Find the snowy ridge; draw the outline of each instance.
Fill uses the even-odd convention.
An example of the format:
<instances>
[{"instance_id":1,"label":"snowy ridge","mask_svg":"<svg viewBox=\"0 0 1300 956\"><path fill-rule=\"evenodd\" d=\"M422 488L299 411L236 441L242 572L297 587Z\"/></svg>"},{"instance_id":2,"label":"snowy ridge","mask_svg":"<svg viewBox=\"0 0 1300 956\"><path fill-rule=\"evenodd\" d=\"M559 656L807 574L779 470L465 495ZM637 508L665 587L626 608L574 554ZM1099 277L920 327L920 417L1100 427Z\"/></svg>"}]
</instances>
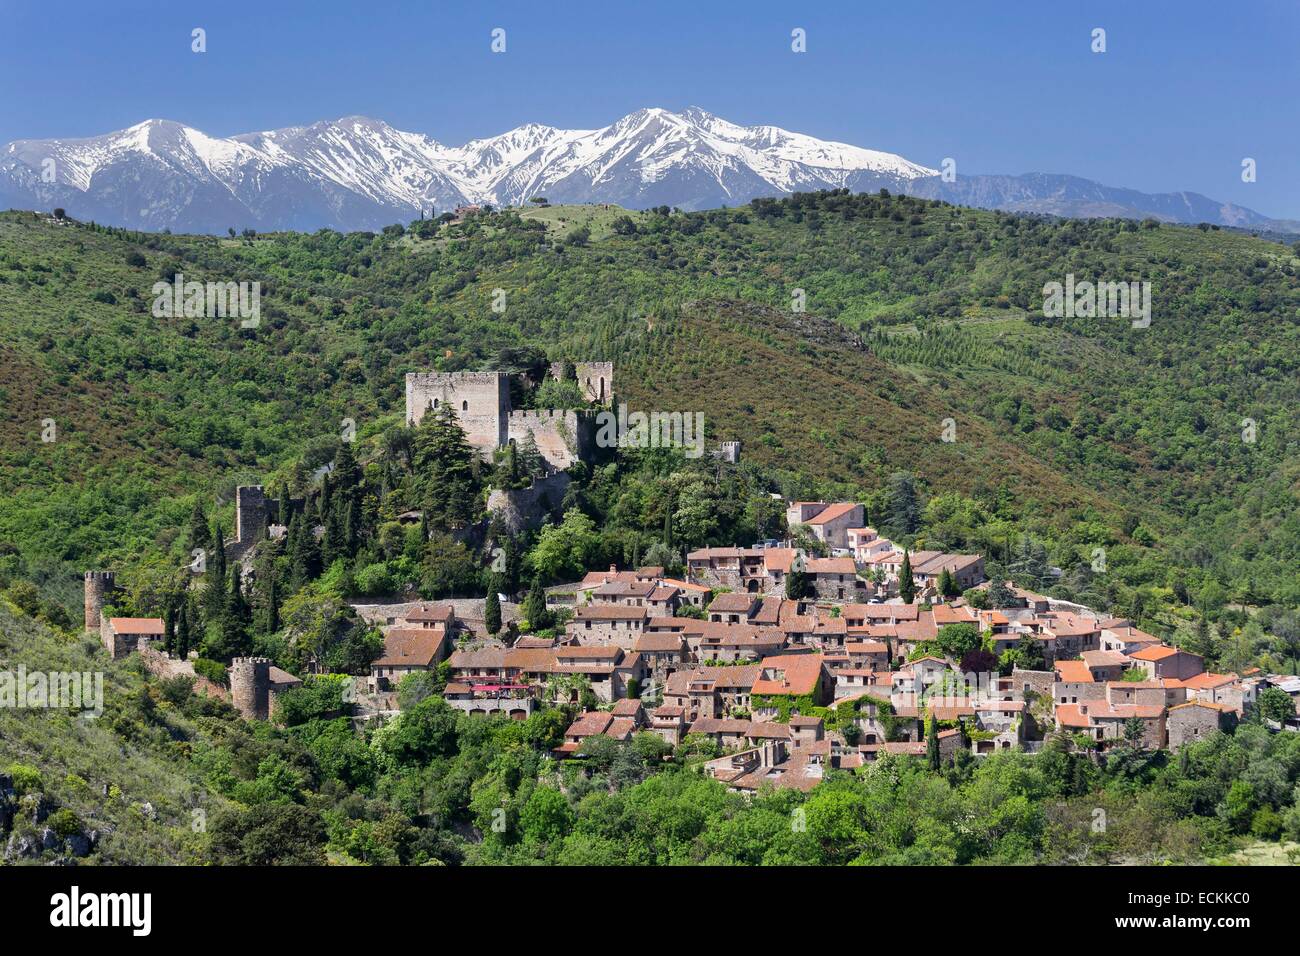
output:
<instances>
[{"instance_id":1,"label":"snowy ridge","mask_svg":"<svg viewBox=\"0 0 1300 956\"><path fill-rule=\"evenodd\" d=\"M300 201L291 195L256 195L264 188L316 190L324 195L300 198L302 204L321 203L338 210L361 203L380 208L391 222L393 209L407 213L468 203L514 205L558 189L557 201L613 201L635 206L661 201L657 196L638 203L637 194L685 173L693 185L672 204L690 208L807 188L841 186L854 174L865 172L904 178L934 175L933 171L894 155L826 141L768 126L741 127L693 107L680 114L661 109L642 109L600 130L563 130L534 123L456 147L447 147L426 136L397 130L381 121L355 115L305 126L219 138L171 121L153 119L104 136L75 140L16 141L0 152L0 174L29 187L40 178L42 160L53 158L64 204L75 208L66 191L93 196L103 182L128 166L224 191L229 200L250 210ZM350 222L323 223L348 228Z\"/></svg>"},{"instance_id":2,"label":"snowy ridge","mask_svg":"<svg viewBox=\"0 0 1300 956\"><path fill-rule=\"evenodd\" d=\"M1062 175L966 176L946 184L935 170L890 153L822 139L772 126L740 126L694 106L678 113L658 108L640 109L601 129L566 130L533 123L454 147L362 115L221 139L172 121L154 119L91 139L17 140L0 149L0 208L65 208L71 216L135 228L220 233L228 228L369 230L465 204L520 205L542 195L556 203L605 202L635 209L664 205L690 210L742 204L757 198L824 189L890 190L974 206L1070 216L1115 215L1298 231L1300 226L1191 193L1145 194Z\"/></svg>"}]
</instances>

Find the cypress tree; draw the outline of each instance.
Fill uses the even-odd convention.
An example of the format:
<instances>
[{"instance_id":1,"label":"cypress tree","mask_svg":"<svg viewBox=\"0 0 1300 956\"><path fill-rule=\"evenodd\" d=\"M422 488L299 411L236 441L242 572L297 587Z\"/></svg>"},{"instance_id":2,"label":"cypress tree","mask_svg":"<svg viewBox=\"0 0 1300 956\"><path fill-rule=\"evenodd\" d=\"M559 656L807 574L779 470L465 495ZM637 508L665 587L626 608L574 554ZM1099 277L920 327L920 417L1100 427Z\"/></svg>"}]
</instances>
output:
<instances>
[{"instance_id":1,"label":"cypress tree","mask_svg":"<svg viewBox=\"0 0 1300 956\"><path fill-rule=\"evenodd\" d=\"M182 597L177 614L176 655L183 660L187 658L192 641L191 633L189 603L188 597Z\"/></svg>"},{"instance_id":2,"label":"cypress tree","mask_svg":"<svg viewBox=\"0 0 1300 956\"><path fill-rule=\"evenodd\" d=\"M264 630L270 635L280 630L280 615L278 586L276 575L271 574L268 583L266 601L265 624Z\"/></svg>"},{"instance_id":3,"label":"cypress tree","mask_svg":"<svg viewBox=\"0 0 1300 956\"><path fill-rule=\"evenodd\" d=\"M529 625L533 631L541 630L551 626L551 616L549 611L546 607L545 593L541 582L541 578L538 574L533 580L531 588L526 598L523 610Z\"/></svg>"},{"instance_id":4,"label":"cypress tree","mask_svg":"<svg viewBox=\"0 0 1300 956\"><path fill-rule=\"evenodd\" d=\"M903 559L899 574L899 592L905 603L909 605L913 603L916 593L916 589L912 571L909 552L905 550Z\"/></svg>"},{"instance_id":5,"label":"cypress tree","mask_svg":"<svg viewBox=\"0 0 1300 956\"><path fill-rule=\"evenodd\" d=\"M484 622L487 633L494 635L501 630L501 608L498 593L499 580L494 574L489 582L488 592L485 599L484 614Z\"/></svg>"},{"instance_id":6,"label":"cypress tree","mask_svg":"<svg viewBox=\"0 0 1300 956\"><path fill-rule=\"evenodd\" d=\"M174 600L169 599L164 613L164 635L163 642L164 650L170 655L174 655L176 647L176 631L175 627L176 607Z\"/></svg>"},{"instance_id":7,"label":"cypress tree","mask_svg":"<svg viewBox=\"0 0 1300 956\"><path fill-rule=\"evenodd\" d=\"M190 530L191 548L198 548L207 549L211 543L211 528L200 497L196 499L190 520Z\"/></svg>"},{"instance_id":8,"label":"cypress tree","mask_svg":"<svg viewBox=\"0 0 1300 956\"><path fill-rule=\"evenodd\" d=\"M932 771L939 771L941 764L937 725L933 710L928 716L926 737L928 765Z\"/></svg>"}]
</instances>

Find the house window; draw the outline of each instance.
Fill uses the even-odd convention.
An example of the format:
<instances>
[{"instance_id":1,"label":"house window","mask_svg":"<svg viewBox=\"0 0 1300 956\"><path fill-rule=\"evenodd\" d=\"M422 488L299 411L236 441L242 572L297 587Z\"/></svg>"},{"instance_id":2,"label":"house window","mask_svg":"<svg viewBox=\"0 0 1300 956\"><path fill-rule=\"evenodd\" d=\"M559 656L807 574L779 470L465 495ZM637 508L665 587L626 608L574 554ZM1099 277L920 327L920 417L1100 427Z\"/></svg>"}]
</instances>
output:
<instances>
[{"instance_id":1,"label":"house window","mask_svg":"<svg viewBox=\"0 0 1300 956\"><path fill-rule=\"evenodd\" d=\"M466 400L462 402L462 410L467 412L468 408L468 404L467 400Z\"/></svg>"}]
</instances>

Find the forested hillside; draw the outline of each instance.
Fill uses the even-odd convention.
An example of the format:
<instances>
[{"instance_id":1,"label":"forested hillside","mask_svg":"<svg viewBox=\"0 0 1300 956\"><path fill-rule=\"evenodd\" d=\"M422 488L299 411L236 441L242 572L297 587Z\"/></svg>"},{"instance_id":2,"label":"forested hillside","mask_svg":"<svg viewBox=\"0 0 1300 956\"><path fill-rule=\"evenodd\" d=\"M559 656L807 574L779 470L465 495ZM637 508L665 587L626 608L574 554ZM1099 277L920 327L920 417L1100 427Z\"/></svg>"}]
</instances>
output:
<instances>
[{"instance_id":1,"label":"forested hillside","mask_svg":"<svg viewBox=\"0 0 1300 956\"><path fill-rule=\"evenodd\" d=\"M343 418L354 419L364 448L402 421L402 375L409 370L491 367L527 356L615 361L619 396L633 407L704 411L709 440L742 439L749 480L789 494L851 496L867 502L871 519L918 546L983 549L1008 566L1034 561L1044 588L1054 581L1041 559L1064 570L1061 585L1176 634L1198 615L1230 614L1227 633L1247 624L1233 607L1300 604L1300 445L1300 285L1294 248L1223 231L1115 221L1057 222L963 209L909 198L822 193L697 214L565 206L391 227L382 233L207 237L138 234L10 212L0 224L0 559L7 579L30 578L70 611L83 567L183 564L190 544L183 532L197 499L228 526L233 486L251 480L300 492L314 469L333 458ZM1043 319L1043 284L1067 275L1153 284L1153 321L1145 330L1115 318ZM150 287L181 272L187 279L262 282L262 326L243 330L235 320L155 318ZM898 482L913 479L919 492L919 513L890 528ZM725 522L679 535L678 548L731 542ZM643 545L659 535L662 519L651 507L626 524ZM1251 631L1259 649L1285 653L1264 631ZM1254 421L1254 441L1243 441L1244 419ZM940 440L951 417L956 441ZM1101 547L1106 571L1091 570ZM49 418L57 439L41 441Z\"/></svg>"},{"instance_id":2,"label":"forested hillside","mask_svg":"<svg viewBox=\"0 0 1300 956\"><path fill-rule=\"evenodd\" d=\"M679 573L683 550L783 534L783 508L771 496L861 500L871 523L905 546L986 552L990 575L1123 615L1227 669L1294 670L1300 650L1299 262L1293 248L1212 229L1019 218L903 198L827 193L697 214L580 206L486 213L364 234L191 237L137 234L18 212L0 216L0 658L10 667L106 672L105 714L94 720L42 708L0 714L0 827L14 861L92 854L99 861L258 863L964 863L1193 861L1229 854L1248 840L1298 839L1296 734L1270 734L1259 721L1168 754L1128 742L1098 756L1056 733L1038 754L960 755L937 769L888 755L857 773L833 770L815 790L740 797L694 770L717 752L691 736L674 749L652 734L584 742L582 762L550 760L577 708L595 707L591 693L518 721L471 720L443 701L447 668L403 680L400 717L355 731L344 676L364 674L384 644L347 604L391 597L523 595L521 630L551 636L563 624L546 605L541 587L610 564L662 563ZM497 368L519 372L520 403L567 404L573 382L543 380L549 361L612 360L617 396L635 409L703 412L708 444L740 439L741 463L629 449L577 466L552 524L514 536L484 514L488 488L524 488L540 470L527 443L481 463L448 406L406 428L402 377L407 370ZM116 613L165 617L168 651L198 650L197 672L219 684L232 657L260 653L294 673L327 672L282 695L274 722L243 722L228 705L193 694L189 680L147 677L138 658L111 663L80 630L80 572L93 567L117 572ZM1153 283L1150 328L1119 318L1044 319L1043 285L1075 277ZM180 273L193 280L262 282L261 325L242 329L237 318L157 318L151 287ZM257 548L251 577L225 561L236 484L263 483L289 528ZM852 717L854 706L817 709L829 729ZM212 555L201 576L187 569L194 547Z\"/></svg>"}]
</instances>

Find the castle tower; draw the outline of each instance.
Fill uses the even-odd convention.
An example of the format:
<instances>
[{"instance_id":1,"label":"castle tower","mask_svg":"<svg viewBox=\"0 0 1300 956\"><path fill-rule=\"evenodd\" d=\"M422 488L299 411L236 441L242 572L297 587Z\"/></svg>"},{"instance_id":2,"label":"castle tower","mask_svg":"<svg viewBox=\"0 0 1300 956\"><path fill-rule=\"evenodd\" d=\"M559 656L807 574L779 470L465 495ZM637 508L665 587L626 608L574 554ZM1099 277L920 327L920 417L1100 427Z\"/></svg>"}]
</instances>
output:
<instances>
[{"instance_id":1,"label":"castle tower","mask_svg":"<svg viewBox=\"0 0 1300 956\"><path fill-rule=\"evenodd\" d=\"M268 515L268 505L262 485L238 486L236 490L236 504L235 541L246 546L261 538L266 527Z\"/></svg>"},{"instance_id":2,"label":"castle tower","mask_svg":"<svg viewBox=\"0 0 1300 956\"><path fill-rule=\"evenodd\" d=\"M84 626L86 631L99 632L101 625L101 614L107 597L115 588L115 578L113 572L105 571L86 571L84 577Z\"/></svg>"},{"instance_id":3,"label":"castle tower","mask_svg":"<svg viewBox=\"0 0 1300 956\"><path fill-rule=\"evenodd\" d=\"M232 704L244 718L265 720L269 717L270 703L270 659L258 657L244 658L234 658L228 670Z\"/></svg>"}]
</instances>

